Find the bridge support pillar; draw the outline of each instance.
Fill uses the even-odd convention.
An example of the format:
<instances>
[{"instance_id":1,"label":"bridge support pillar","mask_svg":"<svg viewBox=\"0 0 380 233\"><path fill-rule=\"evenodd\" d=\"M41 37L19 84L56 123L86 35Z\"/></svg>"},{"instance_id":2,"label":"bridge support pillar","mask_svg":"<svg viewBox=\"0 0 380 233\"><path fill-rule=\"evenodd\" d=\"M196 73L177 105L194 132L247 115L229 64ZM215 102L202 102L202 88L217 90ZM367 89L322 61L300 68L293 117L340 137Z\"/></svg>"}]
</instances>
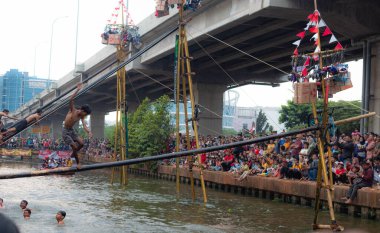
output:
<instances>
[{"instance_id":1,"label":"bridge support pillar","mask_svg":"<svg viewBox=\"0 0 380 233\"><path fill-rule=\"evenodd\" d=\"M93 135L94 138L104 138L105 119L105 114L104 112L100 112L95 110L95 111L92 112L90 118L90 123L91 131Z\"/></svg>"},{"instance_id":2,"label":"bridge support pillar","mask_svg":"<svg viewBox=\"0 0 380 233\"><path fill-rule=\"evenodd\" d=\"M379 116L380 112L380 57L380 42L375 43L371 44L372 51L371 56L370 76L369 95L369 111L372 112L376 112ZM380 118L376 117L373 117L369 119L368 124L368 131L371 132L380 133Z\"/></svg>"},{"instance_id":3,"label":"bridge support pillar","mask_svg":"<svg viewBox=\"0 0 380 233\"><path fill-rule=\"evenodd\" d=\"M193 89L194 93L195 103L200 105L201 112L199 115L199 135L222 135L222 128L223 106L223 95L226 90L226 86L219 84L208 84L196 82Z\"/></svg>"}]
</instances>

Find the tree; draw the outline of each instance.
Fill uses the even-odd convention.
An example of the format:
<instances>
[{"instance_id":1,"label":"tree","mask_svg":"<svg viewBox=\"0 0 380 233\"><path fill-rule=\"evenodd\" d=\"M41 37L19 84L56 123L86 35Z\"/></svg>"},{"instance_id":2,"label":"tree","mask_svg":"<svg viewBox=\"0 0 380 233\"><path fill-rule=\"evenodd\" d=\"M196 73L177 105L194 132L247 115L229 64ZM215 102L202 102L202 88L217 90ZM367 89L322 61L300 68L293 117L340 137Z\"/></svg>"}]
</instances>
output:
<instances>
[{"instance_id":1,"label":"tree","mask_svg":"<svg viewBox=\"0 0 380 233\"><path fill-rule=\"evenodd\" d=\"M228 128L224 128L223 127L222 132L224 136L237 135L238 133L236 130Z\"/></svg>"},{"instance_id":2,"label":"tree","mask_svg":"<svg viewBox=\"0 0 380 233\"><path fill-rule=\"evenodd\" d=\"M105 138L109 140L113 145L114 142L114 137L116 126L114 125L106 125L104 130Z\"/></svg>"},{"instance_id":3,"label":"tree","mask_svg":"<svg viewBox=\"0 0 380 233\"><path fill-rule=\"evenodd\" d=\"M295 104L291 101L288 101L286 105L281 106L279 121L280 123L284 123L286 128L289 130L298 129L304 128L308 126L308 116L312 113L312 109L310 104L299 105ZM339 102L329 101L329 110L334 109L333 116L335 121L355 116L360 115L361 112L360 107L360 101L337 101ZM359 129L360 125L358 121L347 124L339 126L340 132L346 133L350 133L356 129ZM323 108L323 101L318 101L316 105L317 109L322 110Z\"/></svg>"},{"instance_id":4,"label":"tree","mask_svg":"<svg viewBox=\"0 0 380 233\"><path fill-rule=\"evenodd\" d=\"M165 95L152 102L147 98L142 102L135 112L129 115L128 130L129 128L129 153L131 157L141 157L159 154L166 148L166 143L172 132L172 128L170 122L170 113L169 111L170 101L169 97Z\"/></svg>"},{"instance_id":5,"label":"tree","mask_svg":"<svg viewBox=\"0 0 380 233\"><path fill-rule=\"evenodd\" d=\"M262 134L268 132L270 125L267 121L267 117L265 113L260 109L256 122L256 134Z\"/></svg>"}]
</instances>

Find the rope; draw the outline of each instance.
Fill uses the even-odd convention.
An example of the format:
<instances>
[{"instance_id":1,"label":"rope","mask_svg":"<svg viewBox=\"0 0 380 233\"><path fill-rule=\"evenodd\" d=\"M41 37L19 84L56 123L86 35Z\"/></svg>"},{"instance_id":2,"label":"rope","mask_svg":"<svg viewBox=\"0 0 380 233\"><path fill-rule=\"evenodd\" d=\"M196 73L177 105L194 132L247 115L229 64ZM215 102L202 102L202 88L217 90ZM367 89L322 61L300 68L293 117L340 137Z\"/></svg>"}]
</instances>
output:
<instances>
[{"instance_id":1,"label":"rope","mask_svg":"<svg viewBox=\"0 0 380 233\"><path fill-rule=\"evenodd\" d=\"M145 76L155 82L158 83L158 84L163 86L172 91L173 91L175 90L170 87L166 85L152 77L145 73L139 70L135 70L139 73ZM219 118L223 119L221 118L224 118L218 114L210 109L200 104L197 104L206 110L213 114ZM181 95L180 93L180 97L183 97L182 93Z\"/></svg>"},{"instance_id":2,"label":"rope","mask_svg":"<svg viewBox=\"0 0 380 233\"><path fill-rule=\"evenodd\" d=\"M188 33L190 36L207 55L229 78L233 81L235 85L239 85L236 81L221 65L212 57L210 53L208 53L206 49L189 33ZM241 89L246 96L257 106L258 106L257 102L243 89ZM268 115L268 117L278 128L283 130L284 128L279 125Z\"/></svg>"},{"instance_id":3,"label":"rope","mask_svg":"<svg viewBox=\"0 0 380 233\"><path fill-rule=\"evenodd\" d=\"M224 44L240 52L241 53L246 55L256 60L273 68L287 75L289 75L289 73L283 70L268 63L263 60L260 59L236 47L221 40L213 36L208 33L204 34L218 41L219 42Z\"/></svg>"}]
</instances>

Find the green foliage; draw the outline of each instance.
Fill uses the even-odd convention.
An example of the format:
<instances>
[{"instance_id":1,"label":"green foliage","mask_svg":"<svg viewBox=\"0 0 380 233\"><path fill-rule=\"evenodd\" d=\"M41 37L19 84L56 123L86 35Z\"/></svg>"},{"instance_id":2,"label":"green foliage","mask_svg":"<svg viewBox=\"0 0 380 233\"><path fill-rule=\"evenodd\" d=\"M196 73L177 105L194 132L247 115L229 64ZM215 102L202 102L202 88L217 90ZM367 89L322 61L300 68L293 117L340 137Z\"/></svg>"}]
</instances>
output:
<instances>
[{"instance_id":1,"label":"green foliage","mask_svg":"<svg viewBox=\"0 0 380 233\"><path fill-rule=\"evenodd\" d=\"M222 132L224 136L237 135L238 133L236 130L228 128L227 130L227 128L223 128Z\"/></svg>"},{"instance_id":2,"label":"green foliage","mask_svg":"<svg viewBox=\"0 0 380 233\"><path fill-rule=\"evenodd\" d=\"M105 128L104 135L105 133L105 138L112 142L114 141L115 133L116 126L114 125L106 125Z\"/></svg>"},{"instance_id":3,"label":"green foliage","mask_svg":"<svg viewBox=\"0 0 380 233\"><path fill-rule=\"evenodd\" d=\"M129 155L132 157L143 157L158 154L165 149L167 140L172 132L172 128L170 124L170 111L169 113L170 100L168 96L163 96L153 102L152 102L147 98L142 102L135 112L129 115L128 130L129 128Z\"/></svg>"},{"instance_id":4,"label":"green foliage","mask_svg":"<svg viewBox=\"0 0 380 233\"><path fill-rule=\"evenodd\" d=\"M262 134L268 132L270 125L267 121L268 120L266 115L261 108L257 118L256 123L256 134Z\"/></svg>"},{"instance_id":5,"label":"green foliage","mask_svg":"<svg viewBox=\"0 0 380 233\"><path fill-rule=\"evenodd\" d=\"M288 101L286 105L281 106L279 121L280 123L284 123L286 128L289 130L301 129L307 127L308 123L308 116L312 111L311 104L306 104L298 105L293 103L292 101ZM334 108L333 116L335 121L356 116L361 114L360 106L361 106L360 101L337 101L339 102L329 101L329 109ZM360 128L359 121L339 126L339 130L345 133L349 133L355 130ZM322 110L323 108L323 102L318 100L317 105L317 109Z\"/></svg>"}]
</instances>

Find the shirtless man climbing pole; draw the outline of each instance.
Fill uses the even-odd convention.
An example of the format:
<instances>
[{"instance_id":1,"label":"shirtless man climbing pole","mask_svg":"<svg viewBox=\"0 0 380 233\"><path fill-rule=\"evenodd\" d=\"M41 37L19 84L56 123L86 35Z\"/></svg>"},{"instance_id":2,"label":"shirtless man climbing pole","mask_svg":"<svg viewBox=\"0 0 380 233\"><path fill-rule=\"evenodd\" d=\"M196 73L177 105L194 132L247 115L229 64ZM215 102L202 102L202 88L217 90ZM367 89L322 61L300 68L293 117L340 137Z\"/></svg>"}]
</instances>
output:
<instances>
[{"instance_id":1,"label":"shirtless man climbing pole","mask_svg":"<svg viewBox=\"0 0 380 233\"><path fill-rule=\"evenodd\" d=\"M86 116L91 114L91 110L88 105L84 105L77 109L74 105L74 99L77 94L82 87L82 83L77 84L77 88L71 97L70 100L69 112L67 114L65 118L63 131L62 134L63 139L66 143L70 145L73 151L71 157L75 158L77 165L78 170L81 166L79 161L78 152L83 146L83 139L79 137L73 128L76 123L81 120L84 129L90 138L92 137L92 133L87 126L84 120Z\"/></svg>"},{"instance_id":2,"label":"shirtless man climbing pole","mask_svg":"<svg viewBox=\"0 0 380 233\"><path fill-rule=\"evenodd\" d=\"M13 127L3 131L1 134L2 136L10 134L16 132L14 133L18 133L22 131L28 127L31 124L37 123L40 120L42 112L42 109L37 109L37 111L33 114L30 115L24 119L21 120L15 123ZM2 142L2 138L1 137L0 142Z\"/></svg>"}]
</instances>

